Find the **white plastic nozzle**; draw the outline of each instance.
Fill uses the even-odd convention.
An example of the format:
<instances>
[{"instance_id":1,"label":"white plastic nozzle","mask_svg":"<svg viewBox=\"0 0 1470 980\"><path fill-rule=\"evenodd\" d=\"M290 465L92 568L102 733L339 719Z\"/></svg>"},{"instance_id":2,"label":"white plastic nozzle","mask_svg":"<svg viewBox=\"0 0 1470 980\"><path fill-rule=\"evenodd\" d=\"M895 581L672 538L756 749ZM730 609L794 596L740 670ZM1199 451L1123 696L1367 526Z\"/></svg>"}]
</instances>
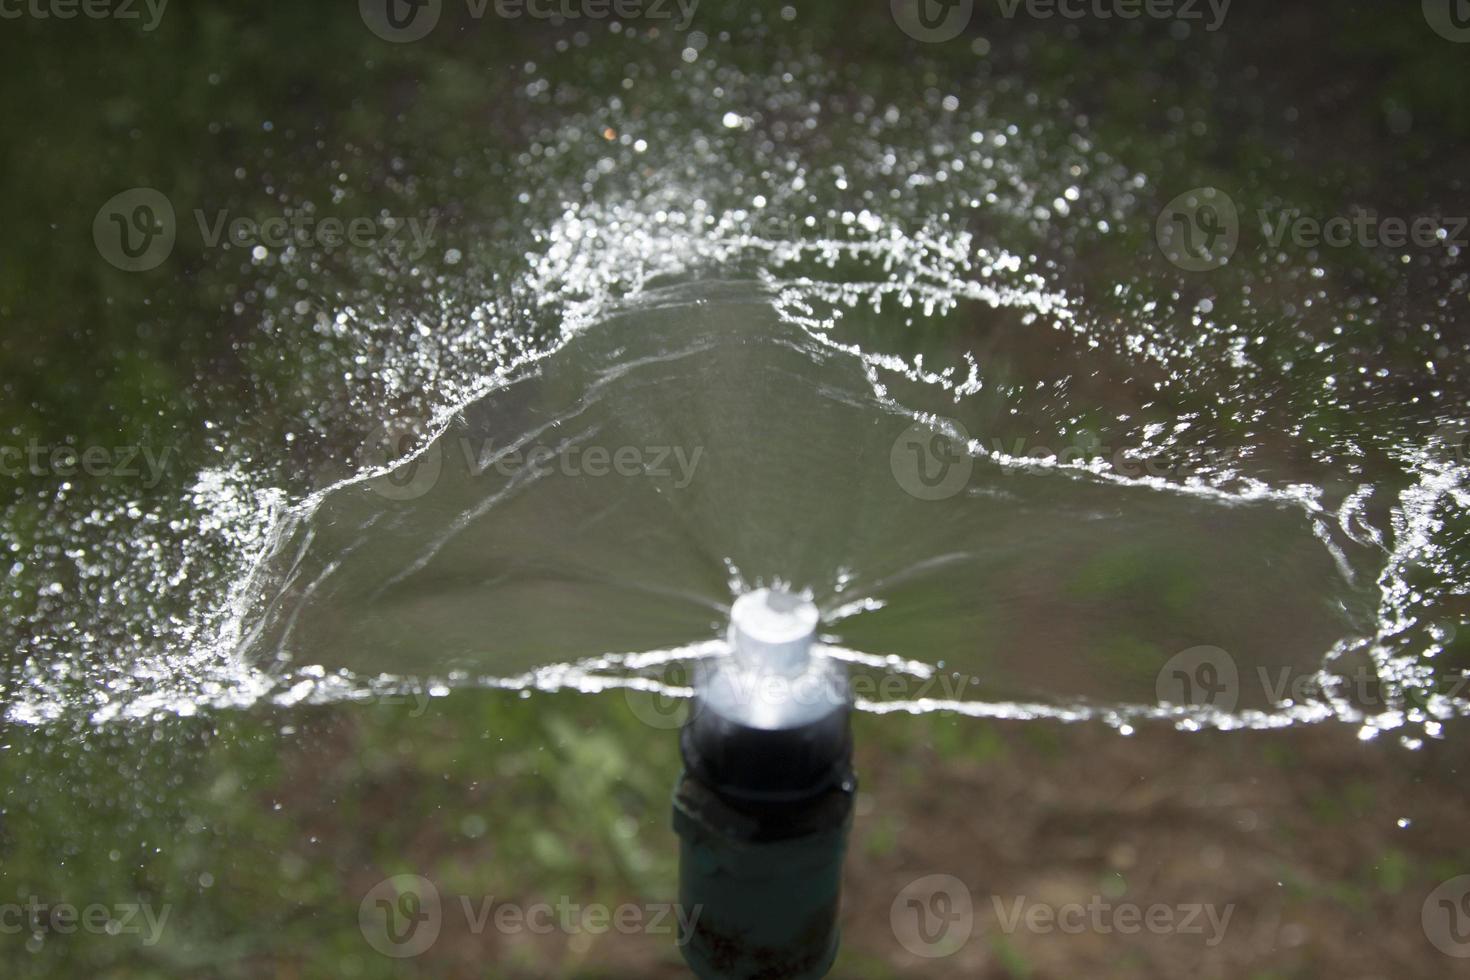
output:
<instances>
[{"instance_id":1,"label":"white plastic nozzle","mask_svg":"<svg viewBox=\"0 0 1470 980\"><path fill-rule=\"evenodd\" d=\"M819 620L818 608L810 600L782 589L761 588L740 596L732 605L730 621L730 642L737 660L747 669L758 673L796 677L807 671L811 662L811 651Z\"/></svg>"}]
</instances>

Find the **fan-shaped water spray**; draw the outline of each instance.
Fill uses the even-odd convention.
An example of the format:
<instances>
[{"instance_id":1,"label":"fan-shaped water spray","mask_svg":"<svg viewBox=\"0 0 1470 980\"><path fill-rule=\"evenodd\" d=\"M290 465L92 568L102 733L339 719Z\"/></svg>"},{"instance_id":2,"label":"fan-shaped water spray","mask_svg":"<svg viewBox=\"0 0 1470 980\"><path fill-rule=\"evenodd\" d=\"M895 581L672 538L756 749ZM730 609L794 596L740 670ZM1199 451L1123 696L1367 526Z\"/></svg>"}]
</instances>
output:
<instances>
[{"instance_id":1,"label":"fan-shaped water spray","mask_svg":"<svg viewBox=\"0 0 1470 980\"><path fill-rule=\"evenodd\" d=\"M298 420L325 445L356 441L362 451L313 455L314 479L248 445L247 427L221 424L220 450L234 464L202 470L182 502L53 499L58 528L89 543L41 547L71 569L37 585L24 662L9 684L8 719L36 723L78 710L97 720L273 699L285 703L464 685L687 691L668 668L719 651L728 603L745 588L779 582L806 591L820 604L828 649L872 673L862 708L1131 723L1155 717L1183 727L1269 727L1335 719L1414 738L1467 709L1461 670L1443 660L1465 571L1453 547L1468 501L1454 395L1463 371L1428 312L1386 347L1365 342L1379 303L1308 264L1271 256L1216 271L1206 296L1169 267L1124 273L1087 258L1152 230L1156 188L1098 148L1083 122L1011 121L983 95L928 94L904 110L864 96L816 139L801 114L834 77L806 63L779 92L731 68L700 62L684 104L634 114L619 95L534 135L512 165L555 159L560 177L522 192L508 241L336 272L290 250L253 257L263 329L279 341L311 338L322 352L317 406ZM348 280L330 297L306 289L306 272ZM507 227L487 216L460 224L461 235Z\"/></svg>"}]
</instances>

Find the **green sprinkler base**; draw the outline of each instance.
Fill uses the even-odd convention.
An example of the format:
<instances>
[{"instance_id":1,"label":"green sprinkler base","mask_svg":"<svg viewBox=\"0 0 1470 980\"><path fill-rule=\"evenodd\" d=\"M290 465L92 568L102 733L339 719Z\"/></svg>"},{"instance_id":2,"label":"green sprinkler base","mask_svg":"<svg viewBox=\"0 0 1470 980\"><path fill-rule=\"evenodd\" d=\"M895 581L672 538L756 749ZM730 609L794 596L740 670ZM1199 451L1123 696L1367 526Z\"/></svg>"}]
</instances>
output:
<instances>
[{"instance_id":1,"label":"green sprinkler base","mask_svg":"<svg viewBox=\"0 0 1470 980\"><path fill-rule=\"evenodd\" d=\"M818 980L830 971L839 947L838 916L842 867L852 815L856 781L850 780L803 803L755 808L732 805L686 774L681 778L673 800L673 826L681 839L680 902L691 930L678 938L687 964L700 980Z\"/></svg>"}]
</instances>

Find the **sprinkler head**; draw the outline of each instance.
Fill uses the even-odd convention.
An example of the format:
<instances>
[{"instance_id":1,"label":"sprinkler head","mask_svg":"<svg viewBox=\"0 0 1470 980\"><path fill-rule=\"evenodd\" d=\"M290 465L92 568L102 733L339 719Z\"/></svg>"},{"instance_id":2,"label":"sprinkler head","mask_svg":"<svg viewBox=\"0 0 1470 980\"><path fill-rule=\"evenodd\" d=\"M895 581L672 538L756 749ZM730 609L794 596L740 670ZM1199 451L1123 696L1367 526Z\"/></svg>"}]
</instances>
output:
<instances>
[{"instance_id":1,"label":"sprinkler head","mask_svg":"<svg viewBox=\"0 0 1470 980\"><path fill-rule=\"evenodd\" d=\"M729 638L734 655L745 669L766 675L799 676L809 668L819 615L815 604L803 597L787 591L761 588L740 596L733 604L730 616Z\"/></svg>"},{"instance_id":2,"label":"sprinkler head","mask_svg":"<svg viewBox=\"0 0 1470 980\"><path fill-rule=\"evenodd\" d=\"M697 707L681 738L687 768L723 797L755 803L784 803L813 797L841 783L850 773L850 693L843 665L813 648L820 614L811 600L782 589L757 589L738 598L732 607L729 634L731 653L703 668L696 682Z\"/></svg>"}]
</instances>

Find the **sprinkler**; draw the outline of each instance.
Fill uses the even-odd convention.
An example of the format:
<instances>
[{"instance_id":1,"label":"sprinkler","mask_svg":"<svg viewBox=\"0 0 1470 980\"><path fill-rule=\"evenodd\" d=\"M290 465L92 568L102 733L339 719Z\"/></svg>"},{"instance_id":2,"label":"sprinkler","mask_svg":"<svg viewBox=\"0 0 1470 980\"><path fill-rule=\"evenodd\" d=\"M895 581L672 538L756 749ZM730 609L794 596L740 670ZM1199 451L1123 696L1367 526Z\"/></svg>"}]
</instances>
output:
<instances>
[{"instance_id":1,"label":"sprinkler","mask_svg":"<svg viewBox=\"0 0 1470 980\"><path fill-rule=\"evenodd\" d=\"M679 939L685 960L701 980L766 980L825 977L837 953L840 882L856 784L851 764L850 693L843 665L812 649L819 612L810 600L781 589L759 589L741 596L732 606L729 633L731 651L699 672L692 715L680 734L685 769L674 795L673 825L680 838L680 902L694 925Z\"/></svg>"}]
</instances>

